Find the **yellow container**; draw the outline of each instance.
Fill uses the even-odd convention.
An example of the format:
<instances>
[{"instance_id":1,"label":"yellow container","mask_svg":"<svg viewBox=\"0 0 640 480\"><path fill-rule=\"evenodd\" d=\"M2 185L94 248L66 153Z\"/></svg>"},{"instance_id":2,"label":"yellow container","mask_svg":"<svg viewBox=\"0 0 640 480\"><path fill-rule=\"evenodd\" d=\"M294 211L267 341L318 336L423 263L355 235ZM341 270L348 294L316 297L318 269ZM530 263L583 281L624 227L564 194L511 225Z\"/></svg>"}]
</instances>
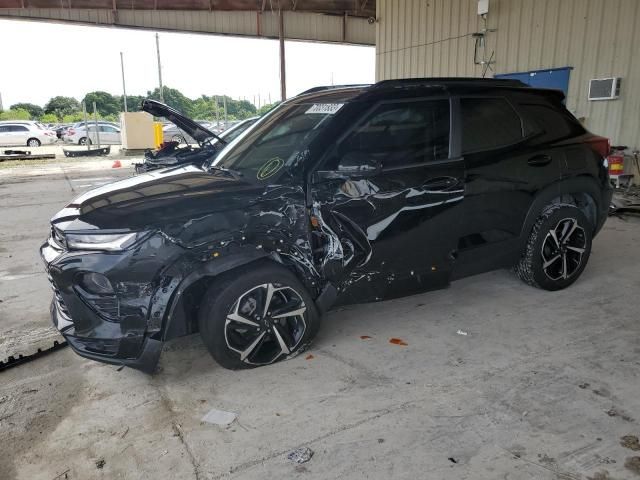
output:
<instances>
[{"instance_id":1,"label":"yellow container","mask_svg":"<svg viewBox=\"0 0 640 480\"><path fill-rule=\"evenodd\" d=\"M163 142L163 128L162 130L163 124L160 122L154 122L153 126L154 128L154 137L155 149L160 148Z\"/></svg>"}]
</instances>

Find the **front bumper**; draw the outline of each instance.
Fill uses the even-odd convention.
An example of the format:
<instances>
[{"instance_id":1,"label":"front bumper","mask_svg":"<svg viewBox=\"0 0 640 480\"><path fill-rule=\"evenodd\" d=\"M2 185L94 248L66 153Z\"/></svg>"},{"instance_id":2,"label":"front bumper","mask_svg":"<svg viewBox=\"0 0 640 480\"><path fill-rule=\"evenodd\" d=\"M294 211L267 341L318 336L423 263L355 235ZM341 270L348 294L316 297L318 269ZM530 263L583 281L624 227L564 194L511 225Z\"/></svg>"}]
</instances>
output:
<instances>
[{"instance_id":1,"label":"front bumper","mask_svg":"<svg viewBox=\"0 0 640 480\"><path fill-rule=\"evenodd\" d=\"M53 322L74 352L85 358L106 363L134 368L150 374L155 371L161 353L163 342L152 338L145 338L136 355L129 358L125 352L129 351L130 347L126 345L126 339L120 338L91 338L77 335L71 321L63 318L55 296L51 304L51 317ZM65 327L60 329L61 324Z\"/></svg>"},{"instance_id":2,"label":"front bumper","mask_svg":"<svg viewBox=\"0 0 640 480\"><path fill-rule=\"evenodd\" d=\"M170 264L178 255L181 248L159 236L154 236L132 249L120 252L76 251L66 251L51 239L41 247L41 253L54 294L51 306L51 317L54 324L75 352L84 357L108 363L128 366L151 373L155 369L162 347L162 324L164 310L173 291L168 285L174 283L164 273L166 264ZM97 272L108 278L114 289L114 294L102 295L87 292L78 280L86 272Z\"/></svg>"}]
</instances>

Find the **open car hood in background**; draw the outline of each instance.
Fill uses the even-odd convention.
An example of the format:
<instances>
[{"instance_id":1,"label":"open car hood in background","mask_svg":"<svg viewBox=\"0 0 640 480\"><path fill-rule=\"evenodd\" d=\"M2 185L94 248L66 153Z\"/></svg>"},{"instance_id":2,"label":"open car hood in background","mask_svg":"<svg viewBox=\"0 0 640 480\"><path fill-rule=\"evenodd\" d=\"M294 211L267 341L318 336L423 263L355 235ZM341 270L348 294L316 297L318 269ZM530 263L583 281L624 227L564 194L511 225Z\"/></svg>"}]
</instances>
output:
<instances>
[{"instance_id":1,"label":"open car hood in background","mask_svg":"<svg viewBox=\"0 0 640 480\"><path fill-rule=\"evenodd\" d=\"M165 118L173 123L199 143L203 143L206 139L217 138L217 135L202 126L193 120L185 116L175 109L167 105L151 99L145 99L142 103L142 110L154 116Z\"/></svg>"}]
</instances>

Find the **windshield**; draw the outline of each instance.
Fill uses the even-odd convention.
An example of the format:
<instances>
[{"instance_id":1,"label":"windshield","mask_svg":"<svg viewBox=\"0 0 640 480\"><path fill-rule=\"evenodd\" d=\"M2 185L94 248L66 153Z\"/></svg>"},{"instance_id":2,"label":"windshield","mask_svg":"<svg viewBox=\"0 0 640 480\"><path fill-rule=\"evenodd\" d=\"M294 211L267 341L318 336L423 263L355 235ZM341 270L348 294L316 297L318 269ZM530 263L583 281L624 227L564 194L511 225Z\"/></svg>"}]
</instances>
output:
<instances>
[{"instance_id":1,"label":"windshield","mask_svg":"<svg viewBox=\"0 0 640 480\"><path fill-rule=\"evenodd\" d=\"M297 165L312 141L327 124L329 119L339 110L342 104L331 104L333 108L319 108L323 105L307 104L290 104L276 109L246 135L238 137L238 141L230 144L213 163L213 167L220 167L238 172L248 179L255 179L259 181L266 181L275 175L284 168L289 169Z\"/></svg>"}]
</instances>

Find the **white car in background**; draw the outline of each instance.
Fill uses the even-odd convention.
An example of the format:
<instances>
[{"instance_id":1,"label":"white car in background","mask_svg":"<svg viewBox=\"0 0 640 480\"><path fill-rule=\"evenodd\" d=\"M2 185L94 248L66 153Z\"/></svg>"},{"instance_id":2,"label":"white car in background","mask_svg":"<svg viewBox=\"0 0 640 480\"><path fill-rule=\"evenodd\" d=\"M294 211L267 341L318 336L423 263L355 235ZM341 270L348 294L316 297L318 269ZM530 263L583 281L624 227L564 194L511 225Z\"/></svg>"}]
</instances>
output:
<instances>
[{"instance_id":1,"label":"white car in background","mask_svg":"<svg viewBox=\"0 0 640 480\"><path fill-rule=\"evenodd\" d=\"M17 122L0 122L0 146L20 146L37 147L41 145L48 145L57 142L57 137L54 131L44 129L37 124L37 122L15 121Z\"/></svg>"},{"instance_id":2,"label":"white car in background","mask_svg":"<svg viewBox=\"0 0 640 480\"><path fill-rule=\"evenodd\" d=\"M63 136L63 140L68 143L84 145L88 142L90 144L97 144L99 134L99 144L121 144L121 128L113 123L99 122L98 123L96 132L96 125L89 122L87 126L83 124L77 127L70 127Z\"/></svg>"}]
</instances>

